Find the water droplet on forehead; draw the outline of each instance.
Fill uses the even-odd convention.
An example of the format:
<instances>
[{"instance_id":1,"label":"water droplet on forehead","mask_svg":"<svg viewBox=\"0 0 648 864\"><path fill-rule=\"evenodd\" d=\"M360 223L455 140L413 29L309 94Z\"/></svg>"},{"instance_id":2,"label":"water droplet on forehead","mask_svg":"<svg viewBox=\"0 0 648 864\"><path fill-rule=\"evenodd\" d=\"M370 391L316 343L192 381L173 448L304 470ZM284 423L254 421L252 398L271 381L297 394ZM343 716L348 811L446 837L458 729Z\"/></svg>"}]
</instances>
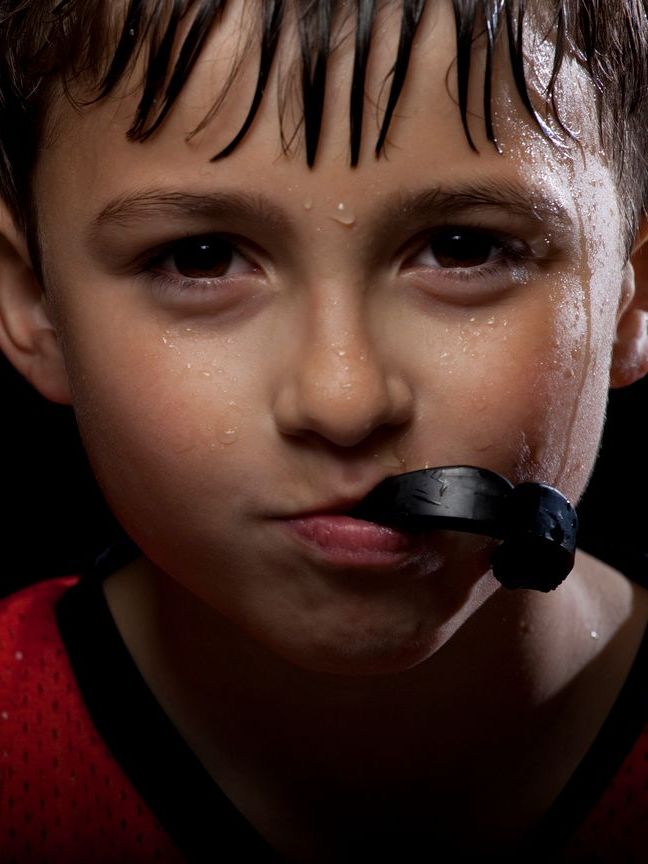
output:
<instances>
[{"instance_id":1,"label":"water droplet on forehead","mask_svg":"<svg viewBox=\"0 0 648 864\"><path fill-rule=\"evenodd\" d=\"M333 220L346 227L352 227L356 222L355 216L343 202L340 202L337 206L336 210L332 217Z\"/></svg>"}]
</instances>

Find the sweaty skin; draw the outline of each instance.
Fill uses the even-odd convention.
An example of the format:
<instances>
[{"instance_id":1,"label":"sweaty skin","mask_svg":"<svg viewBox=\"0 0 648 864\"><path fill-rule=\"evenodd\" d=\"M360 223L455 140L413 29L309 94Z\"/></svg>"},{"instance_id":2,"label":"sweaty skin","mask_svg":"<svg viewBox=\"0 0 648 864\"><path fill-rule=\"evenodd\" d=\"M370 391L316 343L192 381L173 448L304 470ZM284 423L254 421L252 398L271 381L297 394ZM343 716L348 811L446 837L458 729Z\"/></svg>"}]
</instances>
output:
<instances>
[{"instance_id":1,"label":"sweaty skin","mask_svg":"<svg viewBox=\"0 0 648 864\"><path fill-rule=\"evenodd\" d=\"M157 698L226 793L277 848L300 861L335 860L336 843L352 829L344 815L353 812L359 832L388 815L407 832L424 835L432 809L450 834L468 818L481 851L512 842L552 801L597 732L623 680L646 621L646 597L619 574L583 555L566 583L549 596L504 593L488 571L490 544L482 538L439 533L386 567L344 563L294 530L294 517L348 506L388 475L429 465L474 464L519 481L545 481L577 501L596 457L611 369L636 378L642 360L626 324L636 302L622 243L620 211L611 171L595 145L594 98L572 100L586 146L556 148L530 123L504 71L498 75L496 111L502 156L482 136L476 87L473 117L478 154L469 149L447 81L455 43L451 8L429 3L385 159L373 159L374 135L366 133L359 168L348 168L347 99L352 39L332 56L322 139L315 170L308 170L300 146L281 152L276 84L294 55L290 32L283 34L278 68L248 138L227 160L208 162L233 136L245 116L256 72L252 53L214 121L188 143L184 138L201 120L228 72L240 27L240 4L231 4L170 119L150 141L134 145L124 137L139 97L133 81L117 95L77 113L61 99L52 115L53 133L39 160L35 184L48 293L37 318L50 359L47 376L36 363L31 378L49 398L73 402L92 465L110 505L145 556L106 581L108 601L127 644ZM489 234L493 253L473 267L442 266L426 240L431 232L448 225ZM226 272L207 279L165 247L181 238L223 234L235 248ZM371 134L398 33L396 19L386 10L371 59L365 125ZM581 74L567 65L565 91L583 87Z\"/></svg>"}]
</instances>

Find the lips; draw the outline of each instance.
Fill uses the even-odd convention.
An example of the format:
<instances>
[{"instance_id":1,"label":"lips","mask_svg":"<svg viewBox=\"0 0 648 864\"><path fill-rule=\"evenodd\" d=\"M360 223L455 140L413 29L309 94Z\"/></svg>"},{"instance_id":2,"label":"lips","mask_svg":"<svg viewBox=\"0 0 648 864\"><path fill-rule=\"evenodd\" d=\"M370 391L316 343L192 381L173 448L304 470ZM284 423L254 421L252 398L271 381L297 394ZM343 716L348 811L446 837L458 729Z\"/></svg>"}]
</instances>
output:
<instances>
[{"instance_id":1,"label":"lips","mask_svg":"<svg viewBox=\"0 0 648 864\"><path fill-rule=\"evenodd\" d=\"M320 558L330 563L344 566L371 567L394 566L418 553L420 545L420 538L394 529L351 517L342 513L330 512L318 512L283 520L287 529L300 543L305 545Z\"/></svg>"}]
</instances>

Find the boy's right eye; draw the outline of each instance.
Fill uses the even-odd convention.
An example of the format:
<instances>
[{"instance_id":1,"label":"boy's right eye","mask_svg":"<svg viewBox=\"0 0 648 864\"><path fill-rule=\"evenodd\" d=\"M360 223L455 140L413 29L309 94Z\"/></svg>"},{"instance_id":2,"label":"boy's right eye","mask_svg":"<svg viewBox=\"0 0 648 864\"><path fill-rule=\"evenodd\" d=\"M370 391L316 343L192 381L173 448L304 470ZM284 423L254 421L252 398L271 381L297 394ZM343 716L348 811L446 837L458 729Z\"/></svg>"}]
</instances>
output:
<instances>
[{"instance_id":1,"label":"boy's right eye","mask_svg":"<svg viewBox=\"0 0 648 864\"><path fill-rule=\"evenodd\" d=\"M178 241L168 248L152 262L151 267L158 272L162 271L169 275L171 271L178 276L193 280L218 279L240 272L249 271L253 266L238 252L231 241L220 235L207 235L183 239Z\"/></svg>"},{"instance_id":2,"label":"boy's right eye","mask_svg":"<svg viewBox=\"0 0 648 864\"><path fill-rule=\"evenodd\" d=\"M149 254L138 266L139 275L146 279L153 292L167 304L177 307L222 311L239 305L258 293L259 284L256 278L263 271L254 261L254 252L240 251L248 247L243 241L220 234L205 234L181 238L165 244Z\"/></svg>"}]
</instances>

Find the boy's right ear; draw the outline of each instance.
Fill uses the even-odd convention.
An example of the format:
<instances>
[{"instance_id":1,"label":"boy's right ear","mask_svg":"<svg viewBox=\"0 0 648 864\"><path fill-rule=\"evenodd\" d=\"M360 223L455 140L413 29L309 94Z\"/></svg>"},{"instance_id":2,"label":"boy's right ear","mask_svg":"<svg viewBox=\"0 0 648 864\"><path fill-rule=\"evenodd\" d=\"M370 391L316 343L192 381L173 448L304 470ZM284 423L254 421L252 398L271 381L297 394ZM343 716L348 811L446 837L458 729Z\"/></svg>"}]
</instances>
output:
<instances>
[{"instance_id":1,"label":"boy's right ear","mask_svg":"<svg viewBox=\"0 0 648 864\"><path fill-rule=\"evenodd\" d=\"M34 272L24 236L16 227L13 217L4 203L0 199L0 349L20 373L45 397L51 401L63 404L71 404L71 398L67 374L58 336L43 288Z\"/></svg>"},{"instance_id":2,"label":"boy's right ear","mask_svg":"<svg viewBox=\"0 0 648 864\"><path fill-rule=\"evenodd\" d=\"M648 374L648 217L644 216L632 250L631 258L626 267L612 360L610 382L612 388L628 386Z\"/></svg>"}]
</instances>

